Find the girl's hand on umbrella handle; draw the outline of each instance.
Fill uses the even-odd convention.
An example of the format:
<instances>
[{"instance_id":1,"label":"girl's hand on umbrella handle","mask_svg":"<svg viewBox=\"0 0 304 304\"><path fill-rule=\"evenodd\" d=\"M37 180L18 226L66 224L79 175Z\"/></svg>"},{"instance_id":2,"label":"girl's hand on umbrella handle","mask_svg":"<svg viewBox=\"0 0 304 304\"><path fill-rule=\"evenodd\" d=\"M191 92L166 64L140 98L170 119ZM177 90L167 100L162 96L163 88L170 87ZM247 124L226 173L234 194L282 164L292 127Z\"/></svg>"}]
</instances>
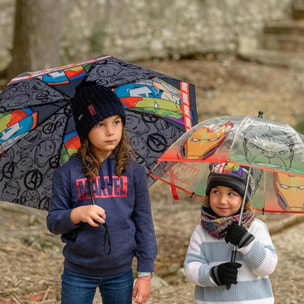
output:
<instances>
[{"instance_id":1,"label":"girl's hand on umbrella handle","mask_svg":"<svg viewBox=\"0 0 304 304\"><path fill-rule=\"evenodd\" d=\"M247 229L236 223L232 223L229 227L226 234L225 239L226 242L229 242L234 245L239 247L240 248L246 246L254 240L254 236L247 231Z\"/></svg>"},{"instance_id":2,"label":"girl's hand on umbrella handle","mask_svg":"<svg viewBox=\"0 0 304 304\"><path fill-rule=\"evenodd\" d=\"M97 205L88 205L84 206L80 206L73 209L70 216L72 222L75 226L81 222L85 222L89 224L89 225L93 227L97 227L101 224L105 223L106 214L104 209Z\"/></svg>"}]
</instances>

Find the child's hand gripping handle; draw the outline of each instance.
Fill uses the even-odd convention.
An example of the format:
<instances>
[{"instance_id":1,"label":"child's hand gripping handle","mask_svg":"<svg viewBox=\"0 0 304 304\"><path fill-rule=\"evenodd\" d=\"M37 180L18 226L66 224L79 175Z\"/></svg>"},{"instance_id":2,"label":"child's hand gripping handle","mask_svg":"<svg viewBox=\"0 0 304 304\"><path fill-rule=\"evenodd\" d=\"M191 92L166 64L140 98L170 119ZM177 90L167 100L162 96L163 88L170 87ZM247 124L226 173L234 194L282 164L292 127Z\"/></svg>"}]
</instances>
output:
<instances>
[{"instance_id":1,"label":"child's hand gripping handle","mask_svg":"<svg viewBox=\"0 0 304 304\"><path fill-rule=\"evenodd\" d=\"M228 229L227 233L225 237L225 241L230 243L234 245L234 247L231 256L231 262L235 262L236 259L237 247L240 248L246 246L254 240L254 236L247 231L247 229L236 223L232 223ZM232 284L228 284L226 289L230 289L231 285Z\"/></svg>"},{"instance_id":2,"label":"child's hand gripping handle","mask_svg":"<svg viewBox=\"0 0 304 304\"><path fill-rule=\"evenodd\" d=\"M215 282L218 286L234 284L238 283L237 282L237 276L238 270L241 266L241 264L240 263L232 262L228 262L217 265L211 268L210 274Z\"/></svg>"}]
</instances>

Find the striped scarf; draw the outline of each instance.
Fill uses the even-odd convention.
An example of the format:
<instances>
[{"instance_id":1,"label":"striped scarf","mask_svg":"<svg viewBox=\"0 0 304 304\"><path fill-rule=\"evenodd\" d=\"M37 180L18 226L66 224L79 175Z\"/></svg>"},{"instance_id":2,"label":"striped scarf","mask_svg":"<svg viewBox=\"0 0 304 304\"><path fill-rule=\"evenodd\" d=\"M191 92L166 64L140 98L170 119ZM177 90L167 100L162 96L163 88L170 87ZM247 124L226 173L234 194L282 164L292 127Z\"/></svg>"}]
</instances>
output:
<instances>
[{"instance_id":1,"label":"striped scarf","mask_svg":"<svg viewBox=\"0 0 304 304\"><path fill-rule=\"evenodd\" d=\"M241 214L232 215L234 216L222 217L218 217L215 215L210 214L214 212L209 208L203 207L201 209L201 224L204 230L205 229L208 233L208 234L218 239L224 238L227 232L227 228L234 222L239 223L240 215ZM255 215L251 212L243 212L242 217L242 226L248 229L254 219Z\"/></svg>"}]
</instances>

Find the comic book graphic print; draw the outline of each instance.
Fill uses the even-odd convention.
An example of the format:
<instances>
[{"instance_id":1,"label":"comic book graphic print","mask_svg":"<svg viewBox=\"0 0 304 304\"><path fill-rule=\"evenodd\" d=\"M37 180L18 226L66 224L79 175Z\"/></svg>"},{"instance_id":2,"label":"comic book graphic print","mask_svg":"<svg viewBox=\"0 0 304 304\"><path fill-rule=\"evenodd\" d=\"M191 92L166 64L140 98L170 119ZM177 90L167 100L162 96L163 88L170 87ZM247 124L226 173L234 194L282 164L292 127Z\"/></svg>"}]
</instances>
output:
<instances>
[{"instance_id":1,"label":"comic book graphic print","mask_svg":"<svg viewBox=\"0 0 304 304\"><path fill-rule=\"evenodd\" d=\"M304 186L304 135L299 133L290 126L280 122L266 120L258 117L244 116L226 116L213 118L199 123L185 133L159 157L158 165L154 167L151 173L153 177L171 185L173 197L177 197L177 188L193 196L205 197L207 180L211 166L217 163L230 163L236 166L242 165L251 169L251 186L253 190L252 201L255 209L265 212L275 212L304 213L304 198L303 194Z\"/></svg>"},{"instance_id":2,"label":"comic book graphic print","mask_svg":"<svg viewBox=\"0 0 304 304\"><path fill-rule=\"evenodd\" d=\"M81 144L75 128L71 104L76 87L83 81L94 81L101 85L112 88L121 100L126 110L126 132L135 150L138 162L145 167L149 186L153 184L155 179L148 175L158 158L186 131L197 123L197 115L195 99L195 86L190 83L132 64L111 56L101 56L80 63L39 71L23 73L12 79L0 94L0 184L3 190L0 196L0 200L12 202L23 205L47 210L51 196L51 181L54 170L68 161L71 156L77 151Z\"/></svg>"}]
</instances>

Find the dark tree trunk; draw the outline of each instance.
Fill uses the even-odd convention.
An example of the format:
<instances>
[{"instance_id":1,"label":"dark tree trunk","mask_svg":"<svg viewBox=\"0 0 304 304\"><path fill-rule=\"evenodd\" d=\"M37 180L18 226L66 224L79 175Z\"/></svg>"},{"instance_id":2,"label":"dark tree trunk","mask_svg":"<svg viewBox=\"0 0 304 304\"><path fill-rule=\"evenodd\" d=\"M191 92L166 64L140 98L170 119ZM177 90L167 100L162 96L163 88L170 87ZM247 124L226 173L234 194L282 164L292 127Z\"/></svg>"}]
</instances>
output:
<instances>
[{"instance_id":1,"label":"dark tree trunk","mask_svg":"<svg viewBox=\"0 0 304 304\"><path fill-rule=\"evenodd\" d=\"M15 24L14 29L14 36L12 56L12 62L9 68L8 75L9 79L22 72L41 70L60 65L60 23L61 17L60 0L16 0Z\"/></svg>"}]
</instances>

